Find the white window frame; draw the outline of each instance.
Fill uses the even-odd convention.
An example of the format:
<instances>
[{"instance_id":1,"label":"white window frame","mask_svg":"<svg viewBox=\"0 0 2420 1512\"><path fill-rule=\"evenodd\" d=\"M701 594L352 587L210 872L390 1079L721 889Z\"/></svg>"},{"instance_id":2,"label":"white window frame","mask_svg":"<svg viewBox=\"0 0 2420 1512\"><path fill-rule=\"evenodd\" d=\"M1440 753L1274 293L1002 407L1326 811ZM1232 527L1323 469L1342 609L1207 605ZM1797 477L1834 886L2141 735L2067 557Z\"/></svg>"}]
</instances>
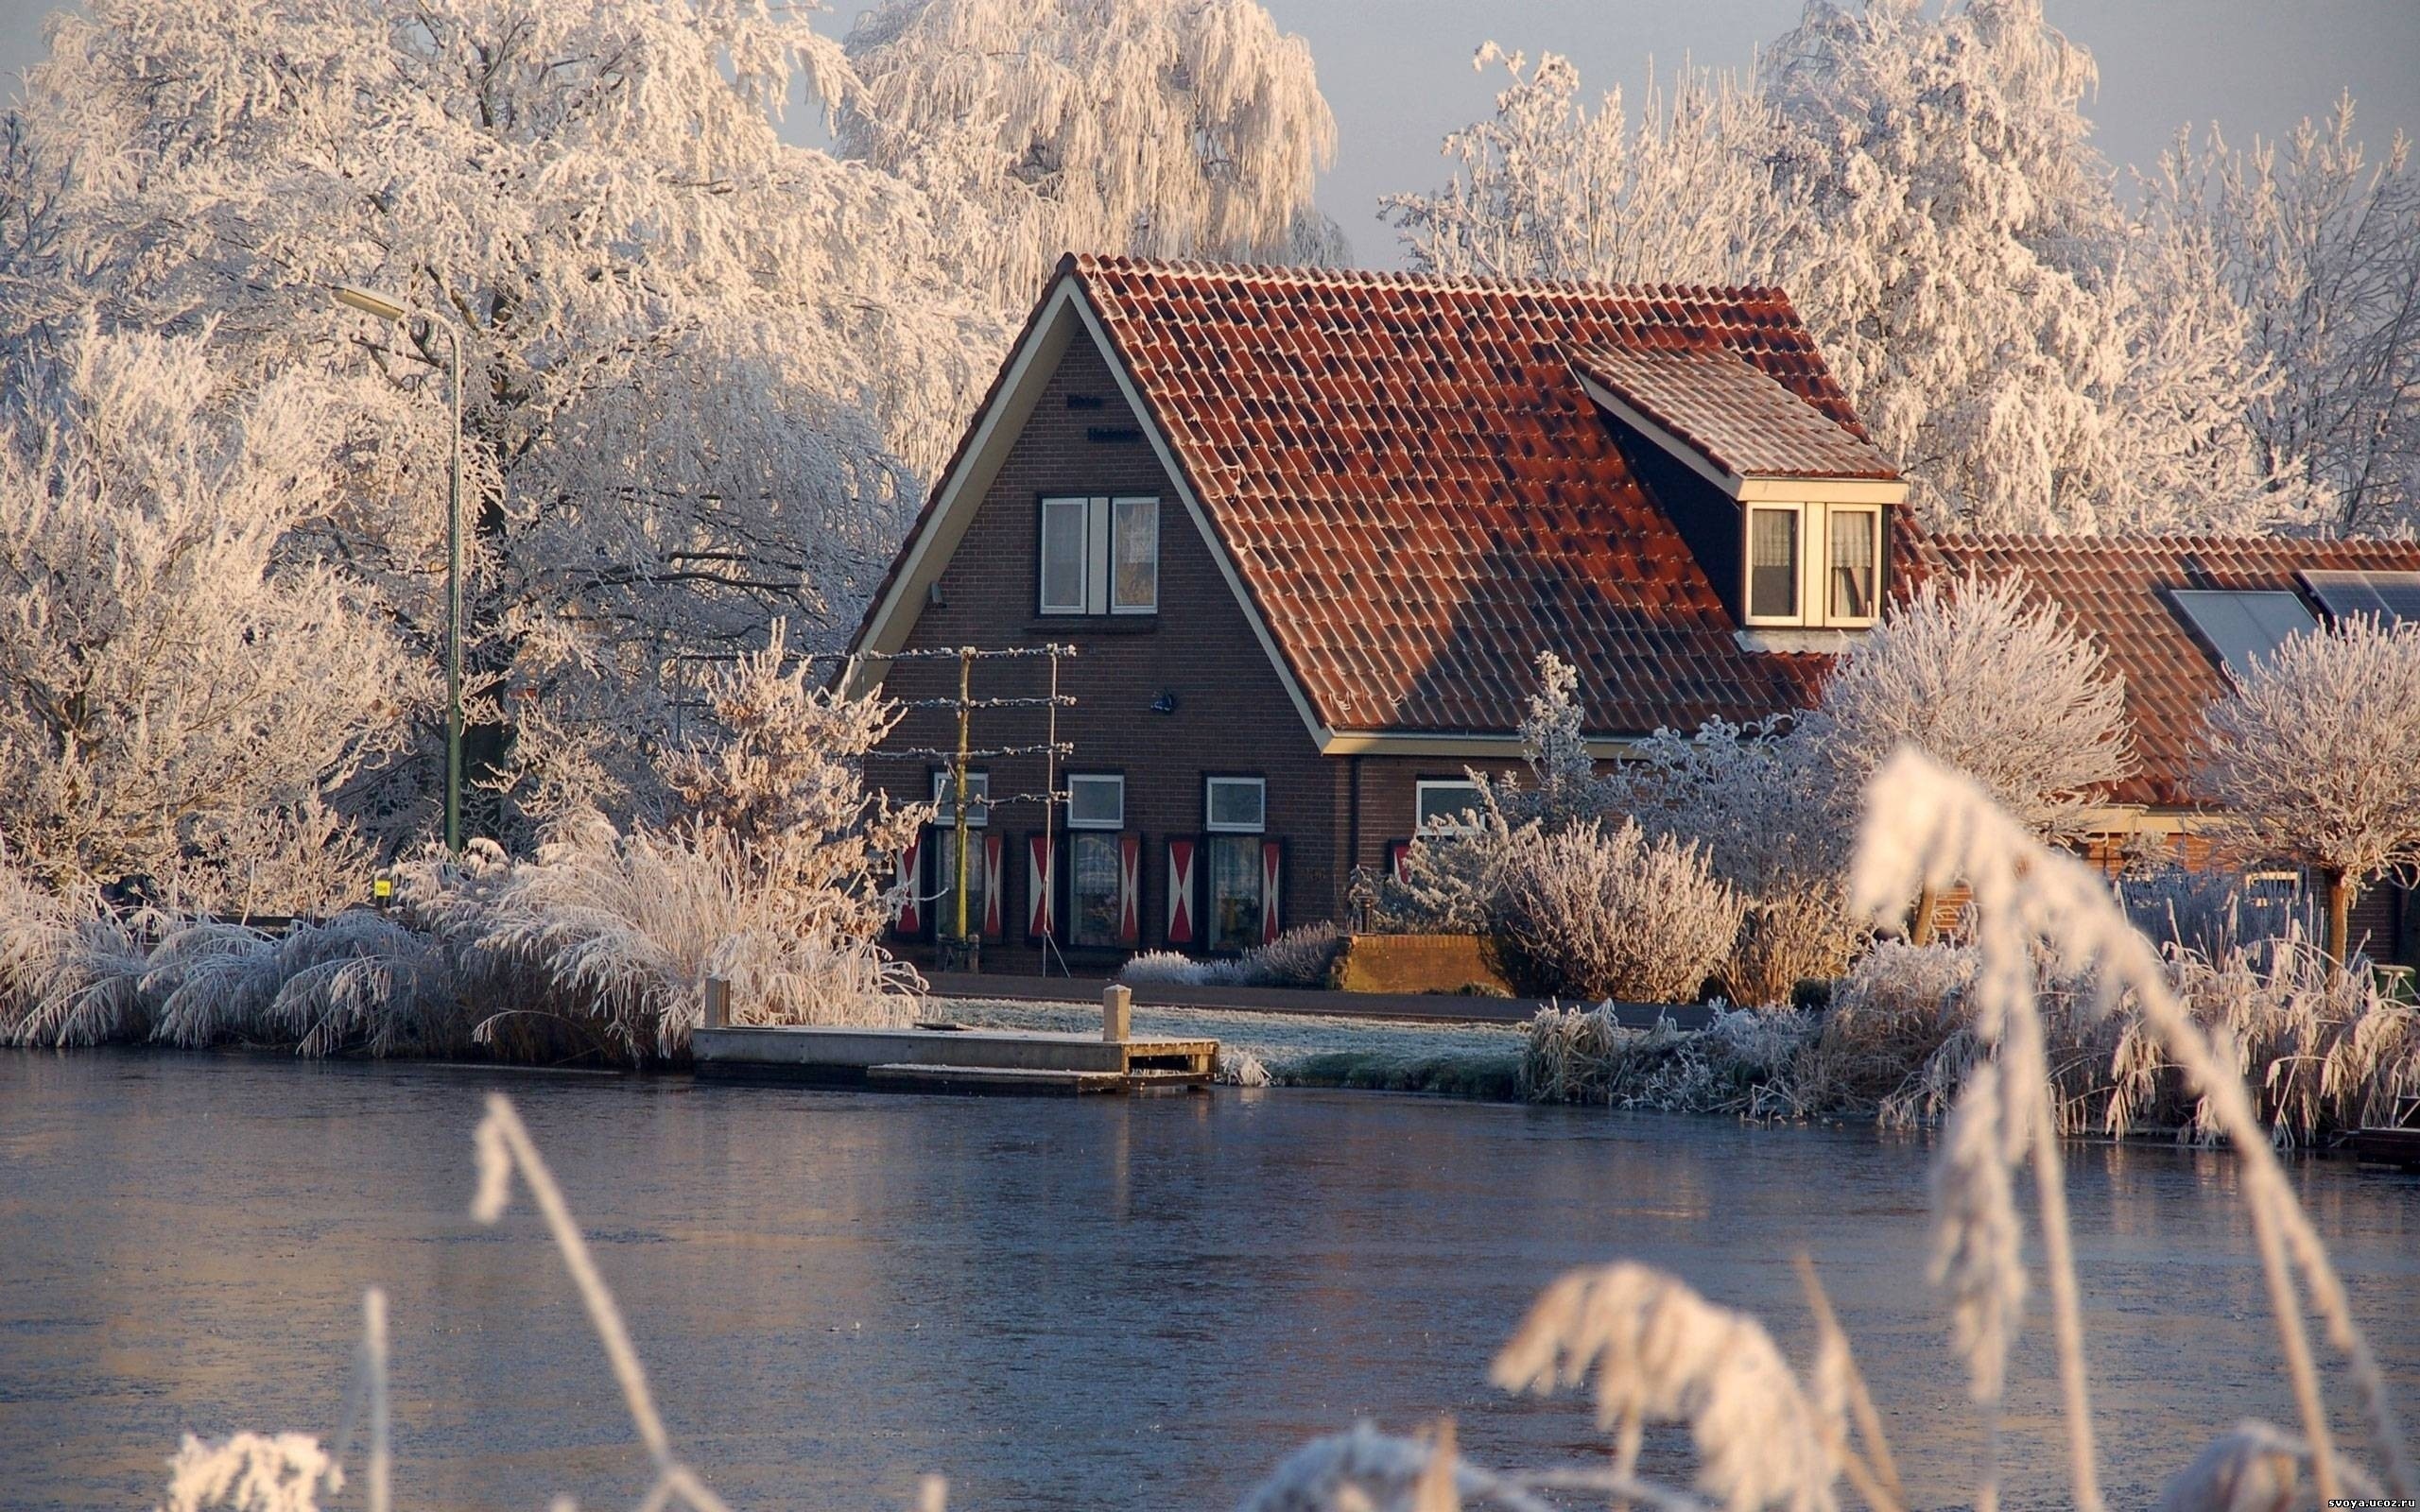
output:
<instances>
[{"instance_id":1,"label":"white window frame","mask_svg":"<svg viewBox=\"0 0 2420 1512\"><path fill-rule=\"evenodd\" d=\"M1122 774L1098 773L1070 773L1066 779L1068 795L1066 824L1070 830L1121 831L1124 827L1125 779ZM1114 783L1116 796L1115 813L1108 819L1078 817L1074 788L1080 783Z\"/></svg>"},{"instance_id":2,"label":"white window frame","mask_svg":"<svg viewBox=\"0 0 2420 1512\"><path fill-rule=\"evenodd\" d=\"M969 767L967 774L968 798L966 822L971 829L987 826L989 806L988 769ZM935 824L946 828L955 828L955 813L949 789L951 769L943 766L931 773L932 799L936 807Z\"/></svg>"},{"instance_id":3,"label":"white window frame","mask_svg":"<svg viewBox=\"0 0 2420 1512\"><path fill-rule=\"evenodd\" d=\"M1267 832L1267 798L1265 778L1255 777L1214 776L1204 778L1203 799L1203 826L1206 833L1260 834ZM1259 818L1248 825L1230 822L1222 823L1216 819L1215 791L1222 785L1249 786L1260 796Z\"/></svg>"},{"instance_id":4,"label":"white window frame","mask_svg":"<svg viewBox=\"0 0 2420 1512\"><path fill-rule=\"evenodd\" d=\"M1157 613L1163 519L1162 500L1152 495L1066 495L1041 497L1037 513L1037 612L1050 616L1153 615ZM1152 593L1150 602L1121 603L1116 599L1115 577L1117 538L1116 520L1123 506L1150 506L1152 535ZM1046 593L1048 521L1054 510L1082 510L1082 547L1079 569L1081 601L1068 597L1053 602Z\"/></svg>"},{"instance_id":5,"label":"white window frame","mask_svg":"<svg viewBox=\"0 0 2420 1512\"><path fill-rule=\"evenodd\" d=\"M1077 563L1077 597L1053 603L1047 595L1047 574L1050 518L1054 510L1074 510L1080 516L1088 516L1089 500L1080 497L1046 497L1041 500L1037 517L1037 608L1041 614L1081 614L1085 612L1089 567L1090 546L1088 529Z\"/></svg>"},{"instance_id":6,"label":"white window frame","mask_svg":"<svg viewBox=\"0 0 2420 1512\"><path fill-rule=\"evenodd\" d=\"M1415 782L1415 833L1443 833L1453 834L1468 834L1476 832L1476 824L1468 820L1448 818L1433 829L1428 818L1425 816L1427 796L1432 790L1452 789L1469 793L1471 799L1464 812L1475 812L1478 807L1477 785L1465 779L1423 779Z\"/></svg>"},{"instance_id":7,"label":"white window frame","mask_svg":"<svg viewBox=\"0 0 2420 1512\"><path fill-rule=\"evenodd\" d=\"M1757 502L1741 507L1741 607L1743 622L1751 627L1806 625L1808 562L1806 518L1808 507L1805 504ZM1792 518L1796 545L1797 587L1795 610L1785 614L1759 614L1754 609L1754 527L1757 514L1767 512L1786 514Z\"/></svg>"},{"instance_id":8,"label":"white window frame","mask_svg":"<svg viewBox=\"0 0 2420 1512\"><path fill-rule=\"evenodd\" d=\"M1887 580L1887 546L1882 505L1759 501L1741 506L1740 604L1742 623L1748 627L1868 627L1878 622ZM1761 614L1754 611L1754 524L1757 510L1793 515L1797 550L1797 611L1787 615ZM1841 512L1869 518L1874 546L1875 613L1864 616L1831 614L1831 517Z\"/></svg>"},{"instance_id":9,"label":"white window frame","mask_svg":"<svg viewBox=\"0 0 2420 1512\"><path fill-rule=\"evenodd\" d=\"M1111 523L1104 569L1106 579L1105 597L1112 614L1141 615L1156 614L1160 567L1159 541L1162 523L1160 502L1155 496L1112 496L1105 512ZM1120 603L1115 595L1120 540L1115 524L1125 506L1149 506L1152 538L1151 573L1152 593L1150 601L1131 604Z\"/></svg>"},{"instance_id":10,"label":"white window frame","mask_svg":"<svg viewBox=\"0 0 2420 1512\"><path fill-rule=\"evenodd\" d=\"M1885 565L1882 508L1879 505L1854 505L1835 504L1811 506L1810 509L1820 512L1822 549L1821 593L1812 601L1814 613L1821 615L1821 624L1838 627L1870 627L1878 622L1885 582ZM1861 616L1832 613L1830 603L1832 573L1833 517L1843 514L1861 515L1869 520L1873 547L1874 613Z\"/></svg>"}]
</instances>

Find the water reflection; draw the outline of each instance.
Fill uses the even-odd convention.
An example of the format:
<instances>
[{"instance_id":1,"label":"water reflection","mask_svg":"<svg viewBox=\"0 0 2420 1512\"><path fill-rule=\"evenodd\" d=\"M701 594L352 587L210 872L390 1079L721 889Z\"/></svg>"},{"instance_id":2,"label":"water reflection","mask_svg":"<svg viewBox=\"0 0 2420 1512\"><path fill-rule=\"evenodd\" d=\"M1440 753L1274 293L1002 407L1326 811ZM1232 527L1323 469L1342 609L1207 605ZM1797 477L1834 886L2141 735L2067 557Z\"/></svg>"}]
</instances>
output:
<instances>
[{"instance_id":1,"label":"water reflection","mask_svg":"<svg viewBox=\"0 0 2420 1512\"><path fill-rule=\"evenodd\" d=\"M1787 1349L1806 1348L1789 1256L1814 1253L1881 1397L1919 1505L1957 1504L1973 1445L1941 1317L1924 1288L1924 1142L1855 1131L1751 1129L1726 1123L1300 1092L1080 1102L931 1099L420 1067L314 1067L276 1058L2 1056L0 1080L0 1502L69 1506L147 1506L180 1432L331 1425L361 1285L393 1292L402 1505L612 1504L642 1488L627 1424L557 1260L526 1212L489 1231L468 1222L469 1131L486 1089L510 1089L593 1235L679 1438L737 1506L907 1505L919 1471L944 1470L967 1508L1227 1504L1298 1440L1367 1416L1399 1428L1448 1410L1475 1457L1528 1465L1599 1452L1581 1405L1504 1399L1483 1383L1484 1362L1537 1289L1565 1267L1625 1255L1680 1270L1716 1298L1766 1314ZM2243 1363L2268 1360L2272 1337L2225 1156L2141 1147L2078 1146L2072 1182L2112 1504L2147 1503L2164 1473L2240 1415L2289 1416L2285 1390ZM2420 1182L2321 1164L2295 1174L2393 1372L2420 1392ZM2014 1432L2053 1432L2049 1354L2038 1328L2019 1355ZM2055 1451L2017 1477L2016 1504L2054 1502Z\"/></svg>"}]
</instances>

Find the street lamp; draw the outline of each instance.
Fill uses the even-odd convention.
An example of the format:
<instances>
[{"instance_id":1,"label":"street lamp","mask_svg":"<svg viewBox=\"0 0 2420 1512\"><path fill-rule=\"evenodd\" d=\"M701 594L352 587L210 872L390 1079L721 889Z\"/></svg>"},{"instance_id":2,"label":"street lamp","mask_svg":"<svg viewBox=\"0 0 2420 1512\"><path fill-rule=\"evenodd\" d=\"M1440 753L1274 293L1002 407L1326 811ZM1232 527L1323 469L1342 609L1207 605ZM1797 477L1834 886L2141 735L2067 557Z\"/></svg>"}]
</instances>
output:
<instances>
[{"instance_id":1,"label":"street lamp","mask_svg":"<svg viewBox=\"0 0 2420 1512\"><path fill-rule=\"evenodd\" d=\"M463 726L462 664L461 419L463 397L463 356L459 333L453 324L424 314L420 318L449 339L452 360L452 429L448 504L448 700L444 819L444 842L449 851L458 854L462 847L460 814ZM342 304L389 323L404 323L414 314L399 298L351 284L337 284L333 290L334 298Z\"/></svg>"}]
</instances>

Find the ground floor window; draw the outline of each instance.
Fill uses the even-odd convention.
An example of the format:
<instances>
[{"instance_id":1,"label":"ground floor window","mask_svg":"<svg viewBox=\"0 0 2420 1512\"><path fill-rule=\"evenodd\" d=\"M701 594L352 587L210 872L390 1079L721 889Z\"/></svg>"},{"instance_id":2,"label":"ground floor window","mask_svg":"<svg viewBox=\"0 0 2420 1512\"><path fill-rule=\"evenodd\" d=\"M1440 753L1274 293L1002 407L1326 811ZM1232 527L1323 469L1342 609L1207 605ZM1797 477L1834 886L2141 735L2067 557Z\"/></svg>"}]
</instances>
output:
<instances>
[{"instance_id":1,"label":"ground floor window","mask_svg":"<svg viewBox=\"0 0 2420 1512\"><path fill-rule=\"evenodd\" d=\"M1466 779L1440 780L1422 779L1416 782L1416 833L1427 833L1434 825L1451 833L1468 833L1475 828L1475 816L1481 806L1477 785Z\"/></svg>"},{"instance_id":2,"label":"ground floor window","mask_svg":"<svg viewBox=\"0 0 2420 1512\"><path fill-rule=\"evenodd\" d=\"M1074 946L1114 948L1125 941L1122 835L1108 832L1076 831L1069 833L1069 943Z\"/></svg>"},{"instance_id":3,"label":"ground floor window","mask_svg":"<svg viewBox=\"0 0 2420 1512\"><path fill-rule=\"evenodd\" d=\"M1263 841L1258 834L1214 834L1206 838L1205 918L1207 948L1213 951L1240 951L1261 943L1263 917Z\"/></svg>"},{"instance_id":4,"label":"ground floor window","mask_svg":"<svg viewBox=\"0 0 2420 1512\"><path fill-rule=\"evenodd\" d=\"M931 849L934 861L933 915L935 936L947 937L958 933L957 888L959 875L956 828L954 824L935 825ZM968 845L966 929L969 934L984 934L989 899L985 837L981 830L970 830Z\"/></svg>"}]
</instances>

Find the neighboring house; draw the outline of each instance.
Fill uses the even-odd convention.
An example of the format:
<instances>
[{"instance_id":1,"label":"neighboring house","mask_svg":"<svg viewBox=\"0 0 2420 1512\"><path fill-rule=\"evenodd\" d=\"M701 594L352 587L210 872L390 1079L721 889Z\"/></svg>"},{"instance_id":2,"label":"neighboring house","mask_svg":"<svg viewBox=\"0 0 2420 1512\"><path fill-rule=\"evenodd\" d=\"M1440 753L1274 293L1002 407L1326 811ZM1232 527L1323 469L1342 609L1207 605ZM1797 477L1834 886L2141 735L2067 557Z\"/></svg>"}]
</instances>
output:
<instances>
[{"instance_id":1,"label":"neighboring house","mask_svg":"<svg viewBox=\"0 0 2420 1512\"><path fill-rule=\"evenodd\" d=\"M1465 769L1511 767L1538 651L1552 648L1577 667L1592 747L1608 759L1659 727L1754 718L1808 702L1831 654L1873 624L1897 573L2076 562L2045 586L2106 603L2110 585L2268 587L2305 567L2420 568L2420 549L2269 542L2060 543L1921 538L1893 518L1906 489L1864 433L1785 295L1774 289L1617 288L1074 257L1062 263L873 598L855 639L856 682L914 703L886 748L930 752L954 747L955 662L885 660L897 651L1069 644L1056 733L1074 751L1049 774L1034 750L977 761L970 789L990 797L968 902L996 964L1104 966L1139 948L1231 953L1303 921L1346 917L1351 872L1387 866L1426 816L1459 813L1470 798ZM2141 645L2158 762L2181 759L2184 708L2219 685L2202 644L2172 622ZM927 939L952 917L953 839L941 826L902 861L918 888L900 933ZM1033 697L1048 690L1048 663L1031 657L975 663L977 698ZM977 712L976 748L1040 746L1046 712L1025 705ZM897 754L873 764L877 786L920 800L941 793L940 759ZM2171 805L2181 769L2161 765L2133 804ZM1048 815L1032 798L1055 782L1069 802ZM2236 576L2192 563L2240 550ZM2138 652L2112 646L2133 687ZM2113 633L2150 635L2121 613Z\"/></svg>"},{"instance_id":2,"label":"neighboring house","mask_svg":"<svg viewBox=\"0 0 2420 1512\"><path fill-rule=\"evenodd\" d=\"M1904 581L1936 570L1993 576L2017 575L2098 641L2125 683L2126 705L2138 771L2113 794L2101 851L2106 864L2127 841L2156 837L2197 866L2207 855L2207 825L2189 791L2204 713L2228 690L2228 679L2288 637L2351 615L2420 621L2420 542L2268 538L2061 538L1910 534L1895 551ZM2410 964L2420 958L2420 910L2407 885L2364 887L2355 905L2350 936L2377 957ZM2268 875L2291 889L2299 881L2282 872Z\"/></svg>"}]
</instances>

